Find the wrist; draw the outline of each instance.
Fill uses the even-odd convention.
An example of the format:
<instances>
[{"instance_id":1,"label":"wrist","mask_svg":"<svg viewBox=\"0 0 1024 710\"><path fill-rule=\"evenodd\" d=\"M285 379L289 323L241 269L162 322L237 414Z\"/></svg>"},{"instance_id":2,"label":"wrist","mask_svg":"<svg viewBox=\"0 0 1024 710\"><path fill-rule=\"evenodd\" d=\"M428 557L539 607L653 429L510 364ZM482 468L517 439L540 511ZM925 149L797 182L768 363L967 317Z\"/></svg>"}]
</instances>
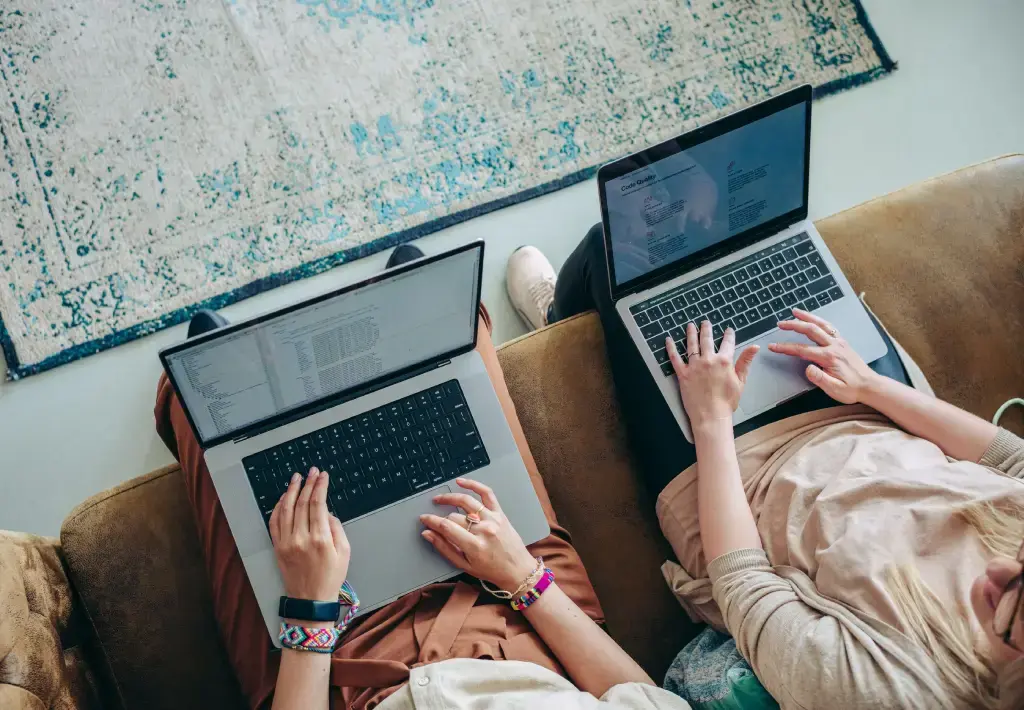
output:
<instances>
[{"instance_id":1,"label":"wrist","mask_svg":"<svg viewBox=\"0 0 1024 710\"><path fill-rule=\"evenodd\" d=\"M285 591L285 595L290 598L300 600L306 600L314 602L337 602L340 588L332 590L331 587L303 589L291 589L286 586Z\"/></svg>"},{"instance_id":2,"label":"wrist","mask_svg":"<svg viewBox=\"0 0 1024 710\"><path fill-rule=\"evenodd\" d=\"M313 621L297 619L286 618L282 621L291 626L296 626L304 628L333 628L337 625L335 621Z\"/></svg>"},{"instance_id":3,"label":"wrist","mask_svg":"<svg viewBox=\"0 0 1024 710\"><path fill-rule=\"evenodd\" d=\"M871 407L875 409L879 409L879 403L886 397L890 384L895 383L891 379L872 371L858 390L856 399L860 403Z\"/></svg>"},{"instance_id":4,"label":"wrist","mask_svg":"<svg viewBox=\"0 0 1024 710\"><path fill-rule=\"evenodd\" d=\"M733 439L733 429L732 416L724 417L707 418L696 420L691 420L691 429L695 443L702 441L714 441L724 438Z\"/></svg>"},{"instance_id":5,"label":"wrist","mask_svg":"<svg viewBox=\"0 0 1024 710\"><path fill-rule=\"evenodd\" d=\"M532 557L524 548L524 553L518 561L510 566L500 577L490 581L500 589L507 592L514 592L536 569L538 564L536 558Z\"/></svg>"}]
</instances>

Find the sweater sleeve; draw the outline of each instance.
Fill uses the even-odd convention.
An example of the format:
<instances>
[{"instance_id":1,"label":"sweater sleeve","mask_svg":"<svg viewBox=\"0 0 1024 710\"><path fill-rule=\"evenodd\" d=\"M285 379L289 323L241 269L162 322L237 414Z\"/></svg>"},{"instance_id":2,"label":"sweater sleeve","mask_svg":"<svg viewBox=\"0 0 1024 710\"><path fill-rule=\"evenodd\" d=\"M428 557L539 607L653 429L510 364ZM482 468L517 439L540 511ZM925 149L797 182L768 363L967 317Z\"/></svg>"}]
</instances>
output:
<instances>
[{"instance_id":1,"label":"sweater sleeve","mask_svg":"<svg viewBox=\"0 0 1024 710\"><path fill-rule=\"evenodd\" d=\"M1024 440L1005 429L1000 428L996 436L990 444L980 461L982 465L994 468L1013 478L1024 479Z\"/></svg>"},{"instance_id":2,"label":"sweater sleeve","mask_svg":"<svg viewBox=\"0 0 1024 710\"><path fill-rule=\"evenodd\" d=\"M748 660L761 682L783 708L834 710L838 708L943 708L948 706L926 657L902 635L878 621L873 624L841 603L819 596L807 576L792 568L779 568L796 573L785 578L774 570L763 550L745 549L723 555L710 562L709 575L713 585L713 595L742 655Z\"/></svg>"},{"instance_id":3,"label":"sweater sleeve","mask_svg":"<svg viewBox=\"0 0 1024 710\"><path fill-rule=\"evenodd\" d=\"M658 687L639 683L627 683L614 686L605 693L596 705L595 710L601 710L605 708L617 710L691 710L691 706L680 697L668 691Z\"/></svg>"}]
</instances>

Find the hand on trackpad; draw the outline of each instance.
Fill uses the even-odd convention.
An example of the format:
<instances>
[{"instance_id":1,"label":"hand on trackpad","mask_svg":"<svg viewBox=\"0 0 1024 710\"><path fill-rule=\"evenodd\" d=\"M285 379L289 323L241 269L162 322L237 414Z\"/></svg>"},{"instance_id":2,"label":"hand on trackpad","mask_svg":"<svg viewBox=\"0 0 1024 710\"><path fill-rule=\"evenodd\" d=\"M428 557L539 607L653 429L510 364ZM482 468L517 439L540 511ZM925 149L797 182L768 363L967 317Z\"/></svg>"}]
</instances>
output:
<instances>
[{"instance_id":1,"label":"hand on trackpad","mask_svg":"<svg viewBox=\"0 0 1024 710\"><path fill-rule=\"evenodd\" d=\"M804 375L808 363L800 358L774 353L768 350L767 345L771 342L787 342L808 343L807 338L800 333L778 330L754 342L762 347L750 367L739 408L747 415L754 414L794 396L813 387ZM747 346L743 346L737 350L741 352Z\"/></svg>"},{"instance_id":2,"label":"hand on trackpad","mask_svg":"<svg viewBox=\"0 0 1024 710\"><path fill-rule=\"evenodd\" d=\"M449 486L442 486L408 499L345 526L352 552L349 580L362 597L368 599L386 599L451 575L456 569L443 559L421 535L422 526L418 517L427 512L443 517L458 510L450 506L434 504L432 498L439 494L453 492Z\"/></svg>"}]
</instances>

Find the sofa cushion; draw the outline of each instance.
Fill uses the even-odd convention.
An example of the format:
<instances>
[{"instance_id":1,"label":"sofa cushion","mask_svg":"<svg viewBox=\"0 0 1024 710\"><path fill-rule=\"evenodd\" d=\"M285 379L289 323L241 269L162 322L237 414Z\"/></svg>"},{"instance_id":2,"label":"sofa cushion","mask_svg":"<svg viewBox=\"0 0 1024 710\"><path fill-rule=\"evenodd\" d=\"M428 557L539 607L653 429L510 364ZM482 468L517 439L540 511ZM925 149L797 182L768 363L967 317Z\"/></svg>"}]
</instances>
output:
<instances>
[{"instance_id":1,"label":"sofa cushion","mask_svg":"<svg viewBox=\"0 0 1024 710\"><path fill-rule=\"evenodd\" d=\"M817 223L817 227L856 290L865 292L868 304L921 367L939 397L989 420L999 405L1012 396L1024 395L1024 155L1003 157L926 181L845 211ZM1006 414L1007 424L1024 432L1020 410Z\"/></svg>"},{"instance_id":2,"label":"sofa cushion","mask_svg":"<svg viewBox=\"0 0 1024 710\"><path fill-rule=\"evenodd\" d=\"M90 498L74 509L62 525L61 542L74 586L80 595L82 607L102 644L100 651L116 680L117 698L123 708L241 708L246 706L219 639L210 599L209 588L192 514L179 468L175 465L138 478Z\"/></svg>"},{"instance_id":3,"label":"sofa cushion","mask_svg":"<svg viewBox=\"0 0 1024 710\"><path fill-rule=\"evenodd\" d=\"M56 540L18 533L0 532L0 707L11 710L91 710L99 707L93 674L84 660L73 617L73 595L65 572Z\"/></svg>"}]
</instances>

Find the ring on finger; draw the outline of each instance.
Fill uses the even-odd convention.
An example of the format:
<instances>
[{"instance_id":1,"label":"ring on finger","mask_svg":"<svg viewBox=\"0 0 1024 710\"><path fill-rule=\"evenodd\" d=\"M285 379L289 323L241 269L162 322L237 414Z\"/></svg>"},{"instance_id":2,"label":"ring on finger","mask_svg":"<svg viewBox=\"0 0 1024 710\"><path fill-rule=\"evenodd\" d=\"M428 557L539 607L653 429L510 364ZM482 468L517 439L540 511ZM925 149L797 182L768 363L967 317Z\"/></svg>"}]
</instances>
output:
<instances>
[{"instance_id":1,"label":"ring on finger","mask_svg":"<svg viewBox=\"0 0 1024 710\"><path fill-rule=\"evenodd\" d=\"M831 326L830 325L827 329L827 331L828 335L833 338L837 338L839 334L837 329Z\"/></svg>"},{"instance_id":2,"label":"ring on finger","mask_svg":"<svg viewBox=\"0 0 1024 710\"><path fill-rule=\"evenodd\" d=\"M468 513L464 515L466 523L465 527L468 532L472 532L472 529L474 525L480 522L479 516L474 513Z\"/></svg>"},{"instance_id":3,"label":"ring on finger","mask_svg":"<svg viewBox=\"0 0 1024 710\"><path fill-rule=\"evenodd\" d=\"M468 520L470 520L475 523L478 523L482 521L482 517L481 514L485 506L481 503L476 509L465 514Z\"/></svg>"}]
</instances>

